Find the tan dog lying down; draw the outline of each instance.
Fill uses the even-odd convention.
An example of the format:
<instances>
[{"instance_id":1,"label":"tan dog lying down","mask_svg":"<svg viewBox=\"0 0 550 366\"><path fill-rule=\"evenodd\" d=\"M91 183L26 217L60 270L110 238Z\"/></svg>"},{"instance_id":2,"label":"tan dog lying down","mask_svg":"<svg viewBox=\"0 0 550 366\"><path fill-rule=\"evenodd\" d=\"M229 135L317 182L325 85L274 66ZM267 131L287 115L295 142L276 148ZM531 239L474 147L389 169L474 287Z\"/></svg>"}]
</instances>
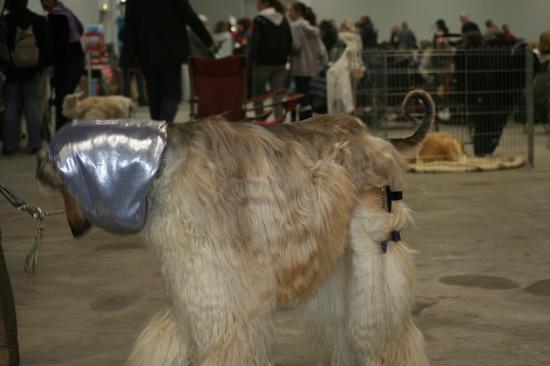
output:
<instances>
[{"instance_id":1,"label":"tan dog lying down","mask_svg":"<svg viewBox=\"0 0 550 366\"><path fill-rule=\"evenodd\" d=\"M406 168L401 152L413 153L426 136L433 118L434 104L427 94L417 91L408 95L405 104L415 95L424 101L427 112L421 127L410 138L388 141L372 136L360 121L347 115L324 115L294 124L265 128L250 124L211 119L170 127L167 161L149 194L150 209L145 231L147 242L160 259L170 301L169 307L157 313L137 341L129 361L131 366L233 366L272 365L273 315L278 304L294 303L301 309L304 325L318 346L325 365L377 365L412 366L428 364L422 335L412 322L411 309L414 299L414 269L409 251L402 242L390 242L387 253L382 253L381 244L395 230L399 230L410 216L403 202L395 202L391 214L384 209L385 196L380 189L385 186L401 191ZM76 234L82 234L89 225L70 196L64 193L68 219ZM43 159L38 166L38 177L42 182L63 190L55 168Z\"/></svg>"},{"instance_id":2,"label":"tan dog lying down","mask_svg":"<svg viewBox=\"0 0 550 366\"><path fill-rule=\"evenodd\" d=\"M66 95L63 105L63 115L72 120L83 120L122 119L130 117L134 109L134 102L129 98L117 95L109 96L91 96L80 101L81 93Z\"/></svg>"},{"instance_id":3,"label":"tan dog lying down","mask_svg":"<svg viewBox=\"0 0 550 366\"><path fill-rule=\"evenodd\" d=\"M428 134L421 146L415 160L425 162L446 161L457 162L466 156L464 149L464 143L455 138L449 134L444 132L434 132Z\"/></svg>"}]
</instances>

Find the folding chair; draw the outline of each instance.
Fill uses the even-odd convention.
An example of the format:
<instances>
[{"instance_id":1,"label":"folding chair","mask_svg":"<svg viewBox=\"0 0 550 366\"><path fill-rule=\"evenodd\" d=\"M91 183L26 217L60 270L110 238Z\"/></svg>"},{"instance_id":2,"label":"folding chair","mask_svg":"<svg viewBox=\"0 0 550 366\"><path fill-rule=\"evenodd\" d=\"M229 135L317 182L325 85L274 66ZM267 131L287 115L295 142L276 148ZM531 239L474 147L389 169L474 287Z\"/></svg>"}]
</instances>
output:
<instances>
[{"instance_id":1,"label":"folding chair","mask_svg":"<svg viewBox=\"0 0 550 366\"><path fill-rule=\"evenodd\" d=\"M218 115L222 115L231 121L247 121L263 125L269 125L283 123L289 111L295 110L302 95L298 94L290 96L285 95L284 90L273 91L267 94L247 99L247 73L246 58L239 56L231 56L223 59L216 59L190 58L188 66L191 84L191 117L196 119ZM282 96L282 101L278 102L273 101L262 115L247 116L247 112L253 112L255 108L246 106L258 101L274 100L274 96ZM267 120L272 112L271 108L280 104L283 108L284 114L282 120Z\"/></svg>"}]
</instances>

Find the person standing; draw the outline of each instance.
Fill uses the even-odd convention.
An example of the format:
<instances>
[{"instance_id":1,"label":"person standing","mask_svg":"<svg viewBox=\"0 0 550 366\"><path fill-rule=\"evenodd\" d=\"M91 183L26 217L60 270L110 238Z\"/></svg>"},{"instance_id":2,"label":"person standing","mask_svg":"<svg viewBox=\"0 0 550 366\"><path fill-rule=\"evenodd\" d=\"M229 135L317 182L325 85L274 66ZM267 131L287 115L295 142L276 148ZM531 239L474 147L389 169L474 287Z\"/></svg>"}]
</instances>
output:
<instances>
[{"instance_id":1,"label":"person standing","mask_svg":"<svg viewBox=\"0 0 550 366\"><path fill-rule=\"evenodd\" d=\"M360 79L363 75L364 68L363 57L363 45L361 37L356 28L354 22L350 19L345 19L340 26L339 39L346 45L349 65L349 67L355 79Z\"/></svg>"},{"instance_id":2,"label":"person standing","mask_svg":"<svg viewBox=\"0 0 550 366\"><path fill-rule=\"evenodd\" d=\"M7 28L7 45L10 56L10 62L6 72L5 97L5 109L3 133L3 144L2 153L8 156L17 150L19 143L19 127L20 119L19 106L23 105L27 127L29 146L33 155L42 147L41 124L41 118L39 110L39 99L40 81L44 67L51 65L52 58L51 41L47 23L45 18L32 12L27 8L28 0L7 0L6 7L10 13L6 16Z\"/></svg>"},{"instance_id":3,"label":"person standing","mask_svg":"<svg viewBox=\"0 0 550 366\"><path fill-rule=\"evenodd\" d=\"M508 24L503 24L502 27L502 37L506 40L514 43L518 41L517 37L513 34Z\"/></svg>"},{"instance_id":4,"label":"person standing","mask_svg":"<svg viewBox=\"0 0 550 366\"><path fill-rule=\"evenodd\" d=\"M354 22L350 19L345 19L341 24L339 33L338 34L339 38L344 42L349 49L353 52L360 54L362 53L363 46L361 36L357 31Z\"/></svg>"},{"instance_id":5,"label":"person standing","mask_svg":"<svg viewBox=\"0 0 550 366\"><path fill-rule=\"evenodd\" d=\"M151 119L172 123L175 119L182 96L182 64L187 62L190 52L189 40L187 30L187 24L209 49L213 46L213 41L206 27L191 6L188 0L128 0L126 8L126 18L125 47L123 55L124 63L135 69L142 70L146 78L150 112Z\"/></svg>"},{"instance_id":6,"label":"person standing","mask_svg":"<svg viewBox=\"0 0 550 366\"><path fill-rule=\"evenodd\" d=\"M320 36L320 32L316 25L316 18L311 8L300 2L292 4L289 12L289 16L292 21L291 28L293 41L292 46L293 50L291 56L291 68L295 83L296 88L296 92L304 94L300 101L300 120L306 119L312 116L312 112L310 88L311 78L318 76L322 65L326 63L328 58Z\"/></svg>"},{"instance_id":7,"label":"person standing","mask_svg":"<svg viewBox=\"0 0 550 366\"><path fill-rule=\"evenodd\" d=\"M533 88L536 121L550 124L550 31L546 31L540 35L539 39L538 52L535 59L534 77Z\"/></svg>"},{"instance_id":8,"label":"person standing","mask_svg":"<svg viewBox=\"0 0 550 366\"><path fill-rule=\"evenodd\" d=\"M518 63L518 57L523 58L521 52L516 55L512 52L515 43L505 40L502 36L483 44L483 36L478 32L470 32L463 36L462 50L458 51L455 57L455 73L457 77L456 89L464 98L464 103L466 107L468 124L473 127L473 135L472 140L475 155L479 157L493 154L498 145L509 116L513 110L519 97L520 91L525 81L522 69L517 67ZM499 50L499 57L495 57L495 52L490 52L492 48Z\"/></svg>"},{"instance_id":9,"label":"person standing","mask_svg":"<svg viewBox=\"0 0 550 366\"><path fill-rule=\"evenodd\" d=\"M399 39L400 29L399 25L393 25L390 32L390 37L389 44L391 45L392 49L398 49L399 45Z\"/></svg>"},{"instance_id":10,"label":"person standing","mask_svg":"<svg viewBox=\"0 0 550 366\"><path fill-rule=\"evenodd\" d=\"M252 81L252 96L259 96L265 94L266 90L266 85L269 84L271 91L276 91L283 88L286 71L285 67L292 49L292 37L289 22L284 16L285 8L279 0L257 0L257 7L259 14L254 18L253 22L251 39L249 51L249 60L251 69ZM279 102L280 97L276 97L275 104L276 105L274 114L277 121L283 119L283 109ZM255 103L255 111L257 115L263 114L263 104L260 100Z\"/></svg>"},{"instance_id":11,"label":"person standing","mask_svg":"<svg viewBox=\"0 0 550 366\"><path fill-rule=\"evenodd\" d=\"M435 32L441 32L443 36L448 37L450 34L450 32L446 24L445 20L441 19L438 19L435 24Z\"/></svg>"},{"instance_id":12,"label":"person standing","mask_svg":"<svg viewBox=\"0 0 550 366\"><path fill-rule=\"evenodd\" d=\"M248 17L244 17L239 19L237 23L237 30L234 36L235 42L235 46L234 53L237 55L244 55L244 56L248 55L248 50L250 39L251 34L250 30L252 22Z\"/></svg>"},{"instance_id":13,"label":"person standing","mask_svg":"<svg viewBox=\"0 0 550 366\"><path fill-rule=\"evenodd\" d=\"M407 22L402 22L401 28L398 35L398 49L403 50L409 50L417 48L417 40L415 35L413 31L409 27Z\"/></svg>"},{"instance_id":14,"label":"person standing","mask_svg":"<svg viewBox=\"0 0 550 366\"><path fill-rule=\"evenodd\" d=\"M363 42L363 48L366 49L376 48L378 45L378 32L375 27L369 15L365 13L360 19L358 23L358 27L360 30Z\"/></svg>"},{"instance_id":15,"label":"person standing","mask_svg":"<svg viewBox=\"0 0 550 366\"><path fill-rule=\"evenodd\" d=\"M432 93L439 111L437 117L441 120L447 121L450 117L450 112L448 105L449 93L454 66L453 59L455 50L451 46L448 39L443 32L439 31L435 33L432 47L428 48L424 53L419 67L419 71L424 80L424 88Z\"/></svg>"},{"instance_id":16,"label":"person standing","mask_svg":"<svg viewBox=\"0 0 550 366\"><path fill-rule=\"evenodd\" d=\"M11 283L2 245L2 234L0 229L0 364L8 366L18 366L20 363L18 339L17 321L15 303ZM5 72L9 66L10 57L7 45L7 26L5 16L2 15L3 11L0 14L0 87L5 82ZM0 0L0 9L4 9L4 1Z\"/></svg>"},{"instance_id":17,"label":"person standing","mask_svg":"<svg viewBox=\"0 0 550 366\"><path fill-rule=\"evenodd\" d=\"M53 42L53 85L55 92L56 124L56 129L58 130L69 121L63 114L63 101L65 96L74 92L84 73L85 59L84 52L80 41L84 31L82 23L75 14L60 1L56 0L41 0L42 7L48 12L48 22L51 35Z\"/></svg>"},{"instance_id":18,"label":"person standing","mask_svg":"<svg viewBox=\"0 0 550 366\"><path fill-rule=\"evenodd\" d=\"M334 21L330 20L322 20L320 26L321 38L327 52L330 56L332 51L337 44L339 40L338 31L334 23Z\"/></svg>"},{"instance_id":19,"label":"person standing","mask_svg":"<svg viewBox=\"0 0 550 366\"><path fill-rule=\"evenodd\" d=\"M215 24L213 39L216 41L217 46L215 52L215 58L219 59L231 56L233 55L234 45L234 39L232 35L229 31L229 26L227 22L223 21L220 21Z\"/></svg>"},{"instance_id":20,"label":"person standing","mask_svg":"<svg viewBox=\"0 0 550 366\"><path fill-rule=\"evenodd\" d=\"M489 41L496 39L501 32L501 31L498 26L493 20L490 19L485 22L486 27L486 31L484 34L484 39L486 42Z\"/></svg>"},{"instance_id":21,"label":"person standing","mask_svg":"<svg viewBox=\"0 0 550 366\"><path fill-rule=\"evenodd\" d=\"M462 12L459 16L460 21L462 25L461 31L463 35L469 33L476 32L481 34L481 32L477 24L471 21L470 21L468 13L464 12Z\"/></svg>"},{"instance_id":22,"label":"person standing","mask_svg":"<svg viewBox=\"0 0 550 366\"><path fill-rule=\"evenodd\" d=\"M136 95L133 95L132 84L135 81L137 92L137 102L139 106L148 106L145 87L145 82L144 78L142 74L136 74L129 67L119 60L119 65L122 72L122 95L131 98L136 98ZM125 31L124 18L121 17L119 24L120 29L118 35L120 51L121 55L124 51L124 33Z\"/></svg>"}]
</instances>

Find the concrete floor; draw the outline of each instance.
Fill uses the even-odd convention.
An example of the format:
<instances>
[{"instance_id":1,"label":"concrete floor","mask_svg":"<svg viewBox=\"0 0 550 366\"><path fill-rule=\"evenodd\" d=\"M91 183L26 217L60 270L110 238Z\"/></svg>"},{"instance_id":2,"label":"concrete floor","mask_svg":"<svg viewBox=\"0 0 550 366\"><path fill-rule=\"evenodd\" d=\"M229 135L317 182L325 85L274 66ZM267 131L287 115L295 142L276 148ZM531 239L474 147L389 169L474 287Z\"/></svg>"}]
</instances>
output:
<instances>
[{"instance_id":1,"label":"concrete floor","mask_svg":"<svg viewBox=\"0 0 550 366\"><path fill-rule=\"evenodd\" d=\"M409 175L405 193L406 202L416 211L417 229L408 229L403 236L420 254L416 257L419 283L415 320L425 335L432 364L453 366L488 365L511 366L550 365L550 150L546 150L547 136L537 134L536 168L482 173L426 175ZM0 199L0 223L3 233L2 241L9 266L17 305L22 365L89 366L122 365L137 335L147 321L166 301L157 261L142 245L141 237L117 237L97 229L81 240L73 240L63 216L51 217L46 220L46 233L36 275L23 273L22 266L32 241L32 226L30 218L13 210L6 201ZM62 209L62 203L56 195L45 196L34 182L34 159L21 153L9 158L0 158L0 180L28 202L53 210ZM310 366L316 363L309 345L294 326L292 308L278 312L276 358L279 365Z\"/></svg>"}]
</instances>

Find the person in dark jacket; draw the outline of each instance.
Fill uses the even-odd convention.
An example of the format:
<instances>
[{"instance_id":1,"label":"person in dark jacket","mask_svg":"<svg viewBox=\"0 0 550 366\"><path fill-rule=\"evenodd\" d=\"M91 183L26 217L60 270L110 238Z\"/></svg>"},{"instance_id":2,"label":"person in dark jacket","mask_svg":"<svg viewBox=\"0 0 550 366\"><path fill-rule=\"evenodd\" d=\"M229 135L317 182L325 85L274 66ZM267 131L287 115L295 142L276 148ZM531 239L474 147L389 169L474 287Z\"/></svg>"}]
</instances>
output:
<instances>
[{"instance_id":1,"label":"person in dark jacket","mask_svg":"<svg viewBox=\"0 0 550 366\"><path fill-rule=\"evenodd\" d=\"M4 155L12 154L17 150L19 142L19 123L20 119L19 106L23 105L27 127L29 146L33 154L37 152L42 145L41 128L41 118L39 110L39 89L43 68L51 64L52 58L51 40L46 19L32 12L27 8L28 0L7 0L6 7L10 13L6 16L7 28L7 40L8 50L11 56L11 61L6 71L5 100L5 108L3 132L3 146L2 151Z\"/></svg>"},{"instance_id":2,"label":"person in dark jacket","mask_svg":"<svg viewBox=\"0 0 550 366\"><path fill-rule=\"evenodd\" d=\"M461 31L463 35L469 33L471 33L476 32L481 34L481 32L477 24L473 22L469 19L469 17L468 13L464 12L462 12L459 17L460 21L462 25Z\"/></svg>"},{"instance_id":3,"label":"person in dark jacket","mask_svg":"<svg viewBox=\"0 0 550 366\"><path fill-rule=\"evenodd\" d=\"M402 22L402 24L398 36L398 49L403 50L409 50L418 48L417 44L417 40L415 35L413 31L409 27L407 22Z\"/></svg>"},{"instance_id":4,"label":"person in dark jacket","mask_svg":"<svg viewBox=\"0 0 550 366\"><path fill-rule=\"evenodd\" d=\"M124 96L132 98L132 83L135 81L137 89L137 101L139 106L148 106L145 84L145 80L142 73L134 73L134 69L129 67L122 62L123 60L119 60L119 65L122 72L122 93ZM124 38L125 30L124 19L122 19L118 36L121 53L124 52Z\"/></svg>"},{"instance_id":5,"label":"person in dark jacket","mask_svg":"<svg viewBox=\"0 0 550 366\"><path fill-rule=\"evenodd\" d=\"M253 27L249 51L249 56L250 66L252 70L252 90L253 96L258 96L266 93L266 84L269 83L271 90L277 90L284 87L284 81L286 72L285 67L292 49L292 37L289 23L284 15L285 9L283 5L277 0L258 0L256 5L260 14L253 19ZM281 105L277 105L275 112L275 118L278 120L282 119L283 113ZM256 102L255 105L257 115L263 113L263 106L261 102Z\"/></svg>"},{"instance_id":6,"label":"person in dark jacket","mask_svg":"<svg viewBox=\"0 0 550 366\"><path fill-rule=\"evenodd\" d=\"M151 119L173 122L182 98L182 64L187 62L190 52L189 40L187 30L187 24L203 42L210 48L213 44L212 38L204 25L187 0L128 0L126 10L125 52L122 56L126 64L143 70L147 83Z\"/></svg>"},{"instance_id":7,"label":"person in dark jacket","mask_svg":"<svg viewBox=\"0 0 550 366\"><path fill-rule=\"evenodd\" d=\"M435 28L435 32L441 32L444 37L448 37L450 34L450 32L446 24L445 20L441 19L438 19L435 24L436 30Z\"/></svg>"},{"instance_id":8,"label":"person in dark jacket","mask_svg":"<svg viewBox=\"0 0 550 366\"><path fill-rule=\"evenodd\" d=\"M375 27L369 15L365 13L361 18L358 23L358 27L360 30L363 43L363 49L377 48L378 44L378 32Z\"/></svg>"},{"instance_id":9,"label":"person in dark jacket","mask_svg":"<svg viewBox=\"0 0 550 366\"><path fill-rule=\"evenodd\" d=\"M9 53L7 46L7 25L6 20L4 15L0 13L0 87L5 81L5 72L9 65L10 58ZM0 0L0 9L4 9L6 3L2 0Z\"/></svg>"},{"instance_id":10,"label":"person in dark jacket","mask_svg":"<svg viewBox=\"0 0 550 366\"><path fill-rule=\"evenodd\" d=\"M0 90L3 90L6 79L5 76L5 72L9 65L10 60L9 53L7 46L7 27L6 18L4 13L5 5L5 0L0 0L0 58ZM0 118L0 141L2 140L3 126L3 118Z\"/></svg>"},{"instance_id":11,"label":"person in dark jacket","mask_svg":"<svg viewBox=\"0 0 550 366\"><path fill-rule=\"evenodd\" d=\"M328 55L330 55L333 48L337 44L339 40L338 35L338 31L333 21L329 20L324 20L320 22L319 28L321 32L321 37L324 45L326 49Z\"/></svg>"},{"instance_id":12,"label":"person in dark jacket","mask_svg":"<svg viewBox=\"0 0 550 366\"><path fill-rule=\"evenodd\" d=\"M63 101L66 95L73 93L78 85L80 80L84 73L85 57L80 40L84 31L83 26L77 16L60 1L56 0L41 0L42 6L48 13L48 23L53 42L53 48L54 56L53 63L54 69L53 86L55 90L56 128L58 130L69 121L62 113L63 105Z\"/></svg>"},{"instance_id":13,"label":"person in dark jacket","mask_svg":"<svg viewBox=\"0 0 550 366\"><path fill-rule=\"evenodd\" d=\"M540 35L539 39L538 52L534 58L534 86L535 116L535 121L550 124L550 31L546 31Z\"/></svg>"},{"instance_id":14,"label":"person in dark jacket","mask_svg":"<svg viewBox=\"0 0 550 366\"><path fill-rule=\"evenodd\" d=\"M237 23L237 29L234 35L235 41L235 47L234 54L239 55L248 56L248 49L250 41L251 33L251 29L252 21L248 17L244 17L239 19Z\"/></svg>"},{"instance_id":15,"label":"person in dark jacket","mask_svg":"<svg viewBox=\"0 0 550 366\"><path fill-rule=\"evenodd\" d=\"M480 157L493 154L498 146L504 128L510 115L521 96L520 92L525 82L525 74L522 62L526 59L523 49L513 50L514 43L506 40L501 36L487 43L483 43L483 38L480 32L468 32L463 37L462 50L458 51L455 57L455 73L457 77L457 88L464 97L463 101L467 108L469 125L474 129L473 140L474 154Z\"/></svg>"},{"instance_id":16,"label":"person in dark jacket","mask_svg":"<svg viewBox=\"0 0 550 366\"><path fill-rule=\"evenodd\" d=\"M17 366L20 364L17 322L15 303L11 283L2 245L2 233L0 229L0 364L8 366ZM9 66L10 59L7 44L7 28L5 16L0 14L0 87L3 86L5 79L5 72ZM0 9L4 9L4 1L0 0Z\"/></svg>"},{"instance_id":17,"label":"person in dark jacket","mask_svg":"<svg viewBox=\"0 0 550 366\"><path fill-rule=\"evenodd\" d=\"M194 57L212 59L214 58L214 51L213 47L206 45L204 41L196 34L190 26L187 26L188 37L190 49L189 57ZM210 32L208 25L208 18L202 14L198 14L199 17L208 31Z\"/></svg>"}]
</instances>

